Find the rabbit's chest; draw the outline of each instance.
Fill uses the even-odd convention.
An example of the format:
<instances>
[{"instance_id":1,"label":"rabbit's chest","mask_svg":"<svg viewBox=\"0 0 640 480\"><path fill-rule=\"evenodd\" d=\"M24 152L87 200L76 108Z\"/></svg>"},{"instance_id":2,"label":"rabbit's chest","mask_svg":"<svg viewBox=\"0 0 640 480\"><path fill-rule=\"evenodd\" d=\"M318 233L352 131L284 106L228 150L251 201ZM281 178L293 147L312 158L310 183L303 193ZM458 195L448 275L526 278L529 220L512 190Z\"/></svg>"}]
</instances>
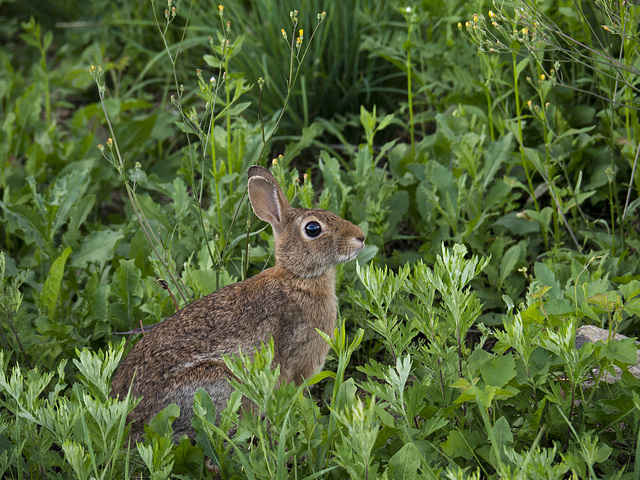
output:
<instances>
[{"instance_id":1,"label":"rabbit's chest","mask_svg":"<svg viewBox=\"0 0 640 480\"><path fill-rule=\"evenodd\" d=\"M337 314L337 308L335 298L329 299L319 305L310 304L307 309L300 310L298 321L288 325L288 329L280 332L277 348L279 354L283 381L294 381L297 385L305 378L311 377L324 363L329 347L326 341L318 332L319 330L332 337L335 326L335 322Z\"/></svg>"}]
</instances>

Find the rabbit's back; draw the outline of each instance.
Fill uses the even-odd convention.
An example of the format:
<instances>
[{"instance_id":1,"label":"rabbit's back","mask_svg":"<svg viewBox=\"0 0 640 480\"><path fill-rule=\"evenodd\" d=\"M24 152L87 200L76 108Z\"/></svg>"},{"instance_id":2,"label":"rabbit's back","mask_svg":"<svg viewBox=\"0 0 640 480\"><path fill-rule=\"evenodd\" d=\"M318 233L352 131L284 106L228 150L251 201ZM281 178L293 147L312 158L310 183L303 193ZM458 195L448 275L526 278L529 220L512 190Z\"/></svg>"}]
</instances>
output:
<instances>
[{"instance_id":1,"label":"rabbit's back","mask_svg":"<svg viewBox=\"0 0 640 480\"><path fill-rule=\"evenodd\" d=\"M327 282L326 278L296 279L292 282L290 273L282 269L272 268L244 281L223 288L192 303L157 326L141 339L120 365L112 381L112 395L123 398L131 387L132 397L144 397L130 416L137 421L132 430L135 436L141 435L142 422L147 422L169 403L179 404L182 414L174 426L175 434L189 433L193 394L201 386L211 395L218 412L223 409L232 390L226 379L231 376L223 361L223 355L232 355L242 349L243 353L251 355L256 347L273 337L275 349L274 362L281 365L281 381L293 381L299 383L313 374L324 362L328 347L315 328L332 335L336 313L336 300L333 281ZM325 272L329 277L333 278L333 272Z\"/></svg>"}]
</instances>

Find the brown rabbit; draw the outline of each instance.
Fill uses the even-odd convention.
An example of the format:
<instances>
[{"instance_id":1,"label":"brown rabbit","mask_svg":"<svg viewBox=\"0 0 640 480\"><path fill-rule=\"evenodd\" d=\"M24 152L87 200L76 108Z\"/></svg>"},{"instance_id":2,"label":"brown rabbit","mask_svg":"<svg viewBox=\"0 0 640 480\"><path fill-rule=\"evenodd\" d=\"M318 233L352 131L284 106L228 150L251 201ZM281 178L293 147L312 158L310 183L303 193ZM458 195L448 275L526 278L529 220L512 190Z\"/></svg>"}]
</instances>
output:
<instances>
[{"instance_id":1,"label":"brown rabbit","mask_svg":"<svg viewBox=\"0 0 640 480\"><path fill-rule=\"evenodd\" d=\"M316 329L332 336L337 313L337 301L335 291L335 266L355 258L364 245L364 233L360 228L332 213L319 209L298 209L291 207L274 177L263 167L253 166L248 169L248 189L250 202L255 213L259 218L271 224L275 242L275 266L241 282L227 286L192 303L157 326L140 340L122 362L112 380L112 396L123 398L131 387L133 397L144 397L128 418L135 421L130 432L137 441L143 432L143 425L170 403L176 403L182 412L173 425L176 439L185 434L193 436L191 424L193 395L200 386L210 394L218 413L224 408L232 390L228 380L230 374L223 361L223 355L236 354L240 348L246 354L273 337L275 348L275 362L281 365L280 381L300 383L323 365L329 347Z\"/></svg>"}]
</instances>

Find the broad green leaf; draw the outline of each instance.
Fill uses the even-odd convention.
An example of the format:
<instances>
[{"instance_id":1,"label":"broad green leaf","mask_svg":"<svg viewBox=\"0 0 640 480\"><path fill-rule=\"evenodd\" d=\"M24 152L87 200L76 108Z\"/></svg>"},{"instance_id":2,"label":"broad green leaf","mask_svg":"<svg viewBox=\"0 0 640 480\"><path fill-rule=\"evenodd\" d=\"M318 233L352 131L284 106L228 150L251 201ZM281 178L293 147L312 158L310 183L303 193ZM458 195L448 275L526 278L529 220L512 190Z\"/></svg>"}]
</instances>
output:
<instances>
[{"instance_id":1,"label":"broad green leaf","mask_svg":"<svg viewBox=\"0 0 640 480\"><path fill-rule=\"evenodd\" d=\"M624 297L625 302L628 302L640 294L640 281L633 279L628 284L620 285L619 289Z\"/></svg>"},{"instance_id":2,"label":"broad green leaf","mask_svg":"<svg viewBox=\"0 0 640 480\"><path fill-rule=\"evenodd\" d=\"M403 447L394 454L389 461L389 467L388 474L390 480L411 480L417 478L418 470L420 466L420 453L412 443L406 443Z\"/></svg>"},{"instance_id":3,"label":"broad green leaf","mask_svg":"<svg viewBox=\"0 0 640 480\"><path fill-rule=\"evenodd\" d=\"M69 221L67 230L68 234L71 238L75 238L76 235L79 228L86 219L88 215L92 210L96 200L96 196L92 194L84 196L74 204L69 213Z\"/></svg>"},{"instance_id":4,"label":"broad green leaf","mask_svg":"<svg viewBox=\"0 0 640 480\"><path fill-rule=\"evenodd\" d=\"M310 386L315 384L318 383L326 378L331 378L335 379L336 378L336 374L334 372L325 370L320 372L316 374L311 378L307 384Z\"/></svg>"},{"instance_id":5,"label":"broad green leaf","mask_svg":"<svg viewBox=\"0 0 640 480\"><path fill-rule=\"evenodd\" d=\"M194 417L192 418L191 423L196 433L196 442L203 448L205 455L213 459L219 465L218 455L210 438L208 425L215 425L217 414L212 400L207 392L203 388L199 388L194 395Z\"/></svg>"},{"instance_id":6,"label":"broad green leaf","mask_svg":"<svg viewBox=\"0 0 640 480\"><path fill-rule=\"evenodd\" d=\"M500 280L503 284L507 278L514 272L518 264L525 259L525 253L523 245L519 243L520 244L514 245L508 249L503 256L500 263Z\"/></svg>"},{"instance_id":7,"label":"broad green leaf","mask_svg":"<svg viewBox=\"0 0 640 480\"><path fill-rule=\"evenodd\" d=\"M203 448L197 444L192 446L190 439L185 435L180 440L180 442L173 452L173 456L174 464L172 474L187 474L191 472L199 472L203 471L203 460L204 462Z\"/></svg>"},{"instance_id":8,"label":"broad green leaf","mask_svg":"<svg viewBox=\"0 0 640 480\"><path fill-rule=\"evenodd\" d=\"M40 308L46 308L49 316L51 318L55 317L56 306L58 298L65 265L68 258L72 251L71 247L67 247L61 254L52 264L42 289L39 299L39 304Z\"/></svg>"},{"instance_id":9,"label":"broad green leaf","mask_svg":"<svg viewBox=\"0 0 640 480\"><path fill-rule=\"evenodd\" d=\"M116 243L124 237L123 231L102 230L92 232L82 243L80 250L73 255L71 259L71 265L79 268L83 268L89 263L94 262L104 264L112 259Z\"/></svg>"},{"instance_id":10,"label":"broad green leaf","mask_svg":"<svg viewBox=\"0 0 640 480\"><path fill-rule=\"evenodd\" d=\"M638 348L633 339L624 339L620 340L613 340L607 344L606 341L600 352L600 356L606 358L619 364L634 365L638 363Z\"/></svg>"},{"instance_id":11,"label":"broad green leaf","mask_svg":"<svg viewBox=\"0 0 640 480\"><path fill-rule=\"evenodd\" d=\"M180 409L174 402L168 405L149 422L148 427L151 431L162 437L173 434L172 423L180 414Z\"/></svg>"},{"instance_id":12,"label":"broad green leaf","mask_svg":"<svg viewBox=\"0 0 640 480\"><path fill-rule=\"evenodd\" d=\"M489 385L498 387L502 387L515 377L516 373L515 362L513 357L510 353L505 355L495 357L491 360L483 365L480 371L483 381Z\"/></svg>"},{"instance_id":13,"label":"broad green leaf","mask_svg":"<svg viewBox=\"0 0 640 480\"><path fill-rule=\"evenodd\" d=\"M549 295L551 299L557 299L562 298L562 289L559 281L556 280L555 275L549 268L545 263L536 262L534 266L534 271L536 279L540 281L543 285L551 287Z\"/></svg>"},{"instance_id":14,"label":"broad green leaf","mask_svg":"<svg viewBox=\"0 0 640 480\"><path fill-rule=\"evenodd\" d=\"M499 455L501 460L503 460L504 448L513 444L514 438L510 427L508 422L504 416L501 416L492 427L493 437L497 444L494 446Z\"/></svg>"},{"instance_id":15,"label":"broad green leaf","mask_svg":"<svg viewBox=\"0 0 640 480\"><path fill-rule=\"evenodd\" d=\"M112 294L117 295L127 303L130 303L132 298L135 297L141 298L143 295L143 288L141 278L141 273L139 269L135 264L135 262L132 258L131 260L125 260L120 262L120 265L116 271L111 285L112 287Z\"/></svg>"},{"instance_id":16,"label":"broad green leaf","mask_svg":"<svg viewBox=\"0 0 640 480\"><path fill-rule=\"evenodd\" d=\"M440 445L445 454L452 458L462 457L466 460L473 458L473 452L482 442L481 437L479 432L466 430L461 431L457 430L452 430L447 437L447 440Z\"/></svg>"}]
</instances>

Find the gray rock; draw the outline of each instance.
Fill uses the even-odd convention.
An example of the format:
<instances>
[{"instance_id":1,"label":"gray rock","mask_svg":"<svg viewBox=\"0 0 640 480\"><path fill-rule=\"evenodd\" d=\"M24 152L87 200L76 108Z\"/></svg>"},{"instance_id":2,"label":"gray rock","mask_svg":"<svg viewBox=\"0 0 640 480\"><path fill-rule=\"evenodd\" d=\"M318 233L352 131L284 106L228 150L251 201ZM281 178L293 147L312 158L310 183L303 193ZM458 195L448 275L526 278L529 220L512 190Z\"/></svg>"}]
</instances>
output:
<instances>
[{"instance_id":1,"label":"gray rock","mask_svg":"<svg viewBox=\"0 0 640 480\"><path fill-rule=\"evenodd\" d=\"M606 343L609 339L610 334L609 330L596 327L592 325L586 325L577 328L575 342L578 349L585 343L594 343L598 341L602 341ZM622 372L620 368L614 365L615 376L606 371L601 379L608 383L614 383L620 379ZM628 371L637 378L640 379L640 350L638 350L637 355L638 364L628 366ZM616 333L610 341L618 341L629 337ZM598 377L600 369L596 368L592 372L594 379ZM592 381L584 383L593 385ZM636 341L636 345L640 345L640 342Z\"/></svg>"}]
</instances>

